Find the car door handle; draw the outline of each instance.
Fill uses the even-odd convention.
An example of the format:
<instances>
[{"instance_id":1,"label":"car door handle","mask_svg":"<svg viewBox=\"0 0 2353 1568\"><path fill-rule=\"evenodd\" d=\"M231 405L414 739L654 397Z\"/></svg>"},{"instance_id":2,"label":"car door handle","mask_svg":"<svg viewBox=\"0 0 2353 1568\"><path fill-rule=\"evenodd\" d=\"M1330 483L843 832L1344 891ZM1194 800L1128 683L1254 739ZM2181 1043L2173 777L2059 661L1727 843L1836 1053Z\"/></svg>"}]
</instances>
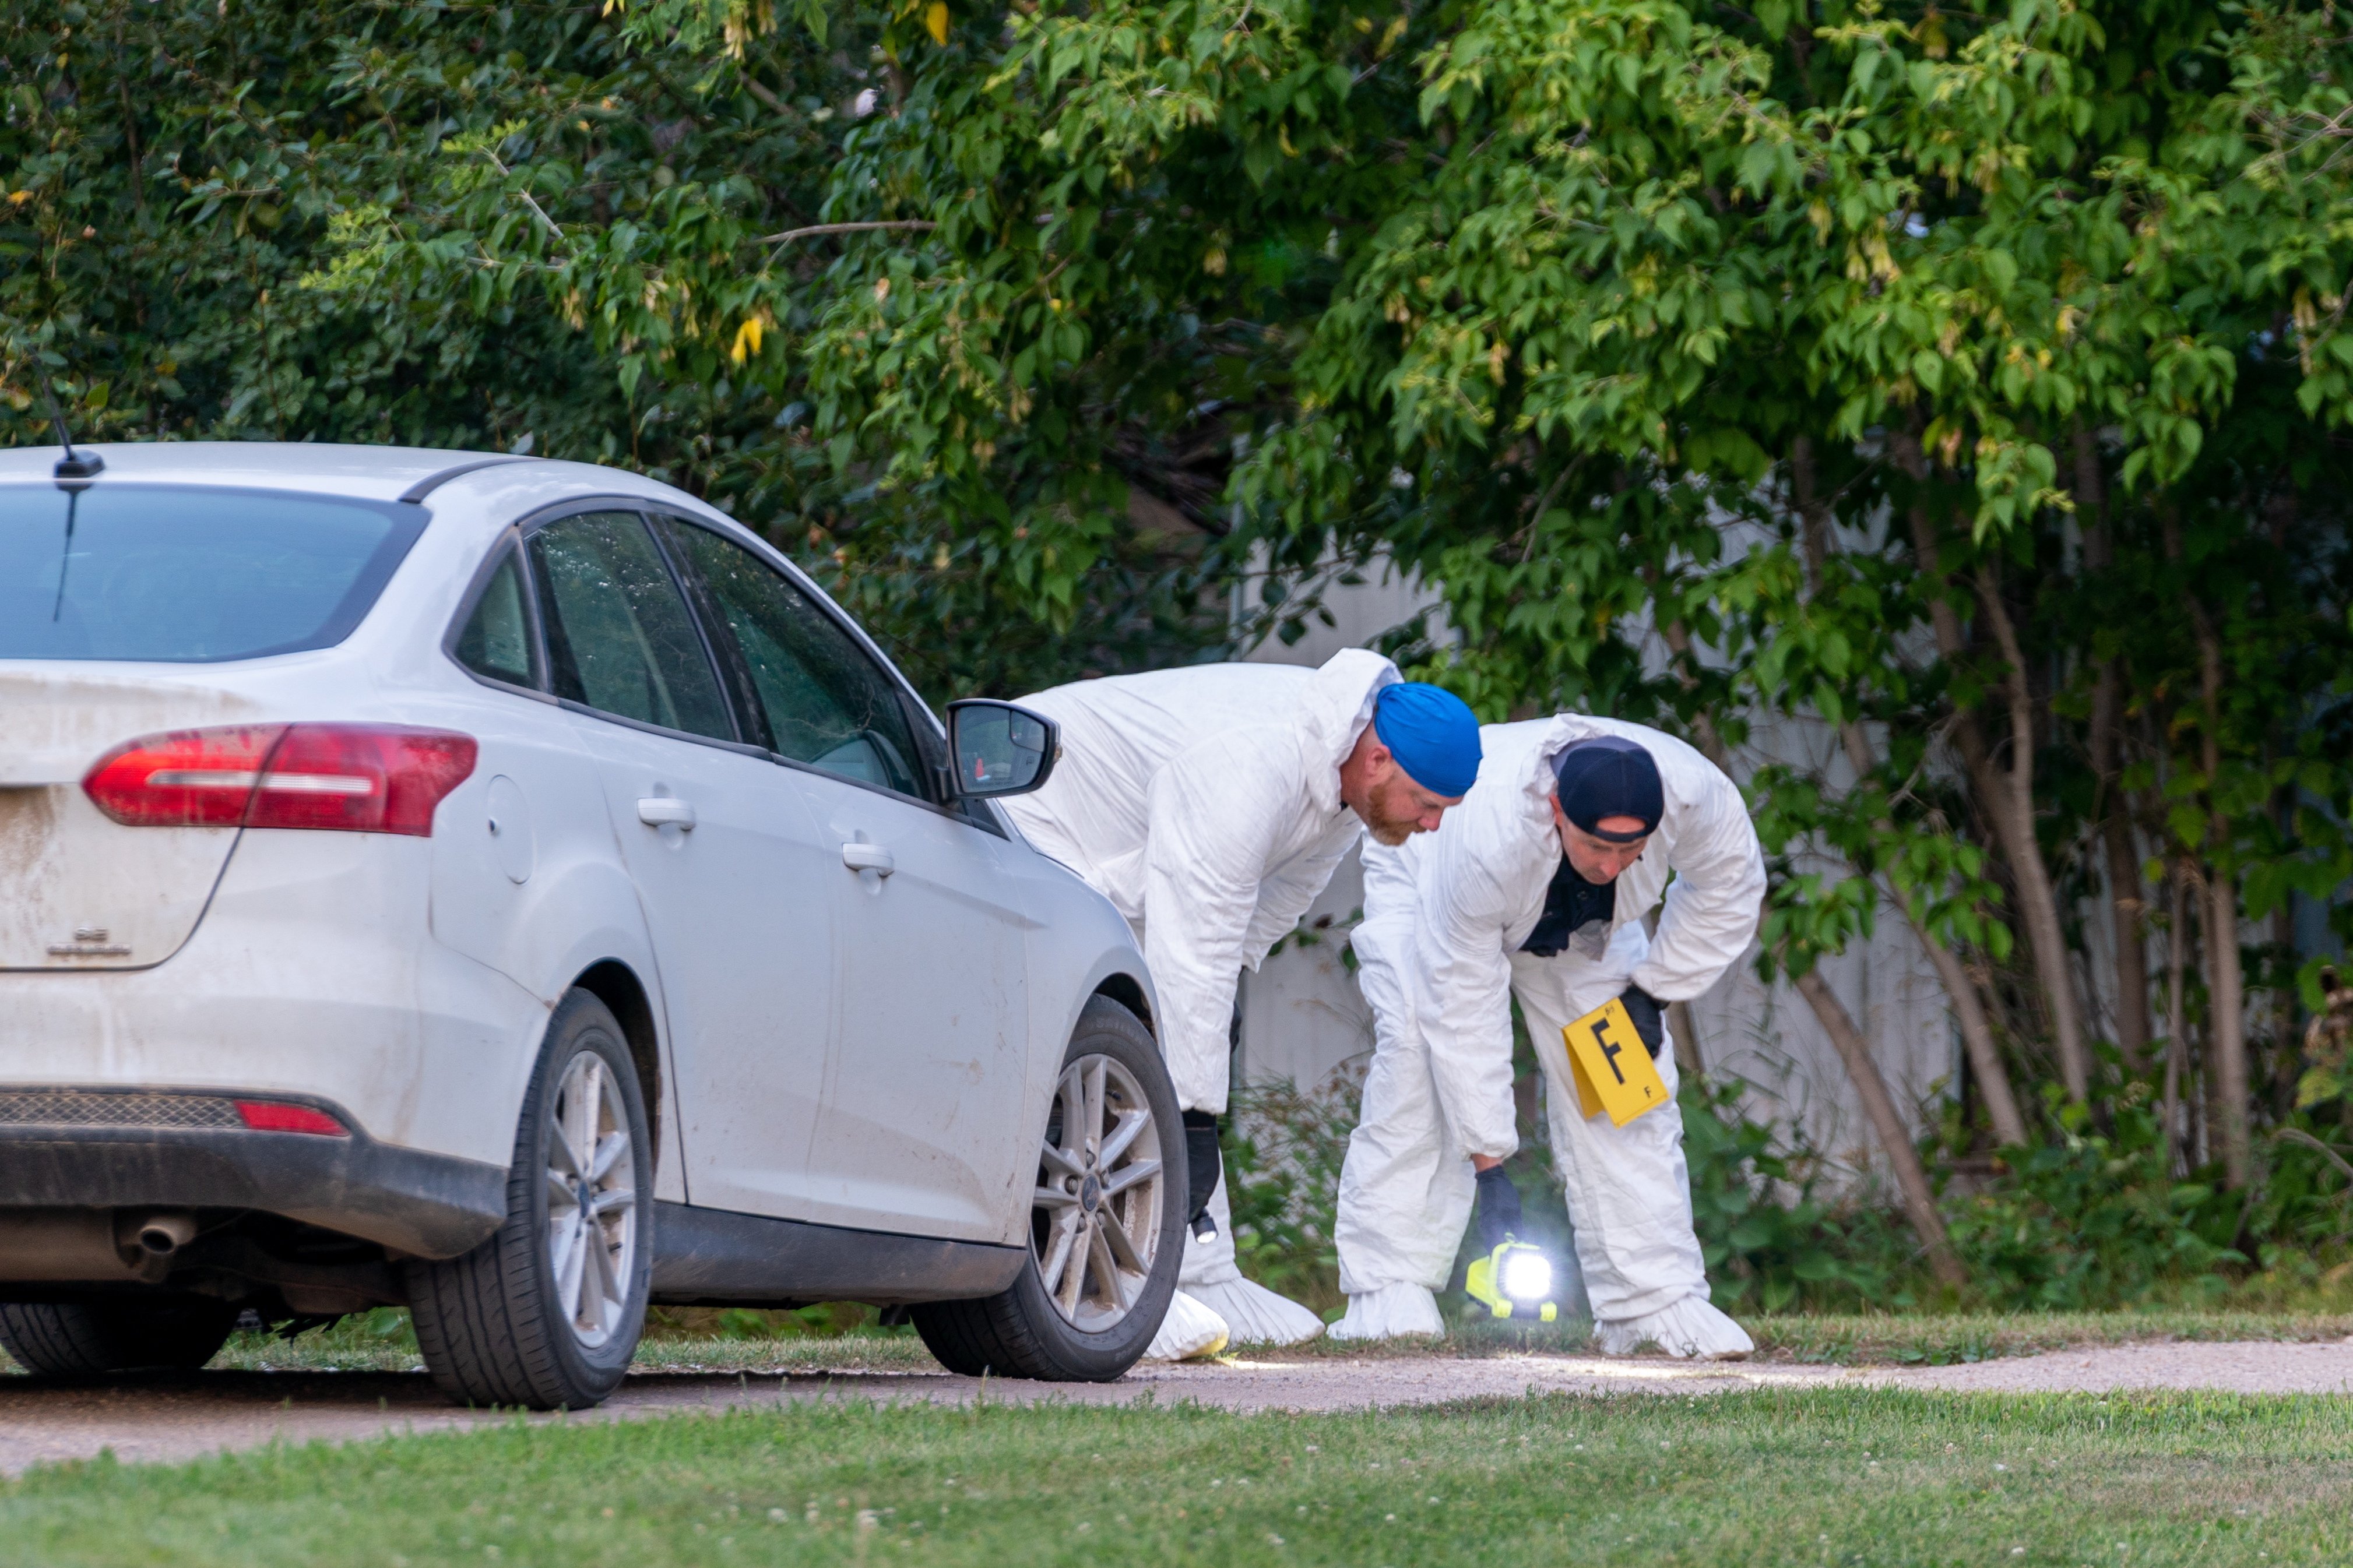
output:
<instances>
[{"instance_id":1,"label":"car door handle","mask_svg":"<svg viewBox=\"0 0 2353 1568\"><path fill-rule=\"evenodd\" d=\"M675 826L685 831L691 831L696 824L696 812L690 802L671 796L658 796L639 799L637 811L642 823L654 827Z\"/></svg>"},{"instance_id":2,"label":"car door handle","mask_svg":"<svg viewBox=\"0 0 2353 1568\"><path fill-rule=\"evenodd\" d=\"M871 870L881 877L889 877L895 869L895 858L886 847L864 842L846 842L840 847L843 862L849 868L861 872Z\"/></svg>"}]
</instances>

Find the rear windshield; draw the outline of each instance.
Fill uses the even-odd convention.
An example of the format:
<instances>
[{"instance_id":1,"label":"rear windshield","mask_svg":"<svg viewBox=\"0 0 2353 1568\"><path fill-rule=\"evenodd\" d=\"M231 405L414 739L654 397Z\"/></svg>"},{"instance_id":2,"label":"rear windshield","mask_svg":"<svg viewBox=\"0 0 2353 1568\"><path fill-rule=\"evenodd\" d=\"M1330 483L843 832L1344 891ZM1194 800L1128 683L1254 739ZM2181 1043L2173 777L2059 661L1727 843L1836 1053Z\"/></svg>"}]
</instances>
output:
<instances>
[{"instance_id":1,"label":"rear windshield","mask_svg":"<svg viewBox=\"0 0 2353 1568\"><path fill-rule=\"evenodd\" d=\"M418 508L281 493L113 483L102 479L75 496L48 485L0 487L0 658L214 662L321 647L339 642L357 626L422 528L426 514Z\"/></svg>"}]
</instances>

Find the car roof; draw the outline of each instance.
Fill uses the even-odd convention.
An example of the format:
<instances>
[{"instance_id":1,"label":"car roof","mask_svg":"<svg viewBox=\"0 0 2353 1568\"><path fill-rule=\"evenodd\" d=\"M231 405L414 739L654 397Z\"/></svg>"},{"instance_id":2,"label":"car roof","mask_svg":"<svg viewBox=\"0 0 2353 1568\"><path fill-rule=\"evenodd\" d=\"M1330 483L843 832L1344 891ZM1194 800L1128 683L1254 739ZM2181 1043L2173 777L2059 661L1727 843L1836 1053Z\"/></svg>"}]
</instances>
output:
<instances>
[{"instance_id":1,"label":"car roof","mask_svg":"<svg viewBox=\"0 0 2353 1568\"><path fill-rule=\"evenodd\" d=\"M662 504L725 529L762 550L804 589L831 600L797 564L756 533L692 495L641 475L600 465L470 450L324 443L169 441L76 444L75 451L101 457L105 466L98 480L204 485L343 496L364 500L425 500L440 481L463 481L477 505L491 500L493 509L467 525L490 530L505 525L497 500L533 510L581 496L608 495ZM0 447L0 487L51 482L63 447ZM843 613L843 621L877 658L892 662L855 618Z\"/></svg>"},{"instance_id":2,"label":"car roof","mask_svg":"<svg viewBox=\"0 0 2353 1568\"><path fill-rule=\"evenodd\" d=\"M79 443L75 450L98 455L105 460L104 479L338 493L359 499L392 500L420 480L454 467L499 458L499 454L420 448L317 443L216 442ZM64 448L52 446L0 449L0 482L49 479Z\"/></svg>"}]
</instances>

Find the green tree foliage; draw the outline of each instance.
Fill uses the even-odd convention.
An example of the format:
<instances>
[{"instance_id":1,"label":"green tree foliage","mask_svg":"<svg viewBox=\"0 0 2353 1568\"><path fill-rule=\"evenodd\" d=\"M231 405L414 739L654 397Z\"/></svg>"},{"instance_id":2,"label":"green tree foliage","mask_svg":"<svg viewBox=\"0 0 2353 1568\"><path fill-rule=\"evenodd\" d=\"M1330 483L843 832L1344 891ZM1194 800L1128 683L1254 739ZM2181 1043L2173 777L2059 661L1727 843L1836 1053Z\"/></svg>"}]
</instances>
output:
<instances>
[{"instance_id":1,"label":"green tree foliage","mask_svg":"<svg viewBox=\"0 0 2353 1568\"><path fill-rule=\"evenodd\" d=\"M1969 1047L1969 1120L1902 1189L1925 1236L1943 1208L1975 1275L2054 1300L2142 1289L2150 1247L2185 1268L2276 1237L2342 1246L2330 1166L2283 1131L2341 1140L2338 1122L2296 1120L2297 1007L2318 1005L2310 927L2346 928L2353 574L2347 537L2353 47L2335 9L2284 0L2027 0L1984 14L1890 0L902 0L779 11L761 0L634 0L626 7L337 9L37 2L9 35L0 391L18 404L53 370L103 431L461 441L636 463L734 508L811 560L941 695L1194 654L1223 613L1196 589L1250 567L1270 622L1313 613L1313 584L1384 554L1442 590L1451 637L1401 626L1388 642L1494 718L1576 705L1680 730L1742 776L1774 862L1762 963L1839 1023L1812 967L1888 917L1911 923L1936 962ZM2107 1261L2053 1263L2035 1227L2097 1189L2120 1194ZM1934 1192L1960 1156L2006 1161L2015 1215ZM1753 1277L1798 1279L1767 1246ZM1909 1139L1881 1130L1900 1179Z\"/></svg>"},{"instance_id":2,"label":"green tree foliage","mask_svg":"<svg viewBox=\"0 0 2353 1568\"><path fill-rule=\"evenodd\" d=\"M1222 606L1199 601L1200 552L1132 525L1117 487L1097 475L1056 516L1077 549L1011 550L931 497L890 490L887 460L835 458L814 433L809 378L784 345L816 327L831 245L761 239L815 221L838 175L858 96L879 80L855 26L823 48L797 31L754 60L712 62L697 40L637 49L599 5L317 5L285 0L39 0L12 9L0 41L8 83L0 138L0 389L20 441L48 440L45 379L64 388L77 430L90 439L207 438L385 442L520 451L630 466L702 495L776 538L849 602L935 697L1020 690L1087 673L1190 657L1222 633Z\"/></svg>"}]
</instances>

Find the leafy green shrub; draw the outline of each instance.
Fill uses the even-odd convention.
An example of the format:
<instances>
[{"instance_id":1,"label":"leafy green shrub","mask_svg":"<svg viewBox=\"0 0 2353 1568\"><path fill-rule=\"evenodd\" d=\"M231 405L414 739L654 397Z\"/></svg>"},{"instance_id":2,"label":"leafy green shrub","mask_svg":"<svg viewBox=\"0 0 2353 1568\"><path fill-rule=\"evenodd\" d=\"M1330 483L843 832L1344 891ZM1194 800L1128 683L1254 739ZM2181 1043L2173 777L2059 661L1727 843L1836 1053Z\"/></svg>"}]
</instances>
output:
<instances>
[{"instance_id":1,"label":"leafy green shrub","mask_svg":"<svg viewBox=\"0 0 2353 1568\"><path fill-rule=\"evenodd\" d=\"M2333 1109L2325 1122L2297 1112L2260 1144L2255 1184L2244 1193L2224 1192L2217 1167L2168 1177L2151 1085L2120 1093L2105 1130L2054 1094L2047 1109L2048 1142L2007 1154L2003 1165L1972 1192L1947 1187L1942 1206L1971 1282L1961 1304L1970 1310L2075 1310L2197 1303L2305 1304L2353 1289L2353 1186ZM1742 1082L1685 1083L1680 1097L1696 1227L1716 1302L1737 1313L1913 1309L1937 1297L1905 1219L1868 1185L1832 1196L1826 1191L1833 1164L1796 1129L1759 1122L1742 1111ZM1339 1306L1334 1233L1338 1177L1361 1093L1361 1068L1307 1091L1282 1080L1239 1089L1226 1159L1239 1258L1250 1277L1321 1310ZM1563 1243L1569 1233L1542 1130L1524 1114L1522 1151L1509 1165L1525 1203L1531 1240Z\"/></svg>"},{"instance_id":2,"label":"leafy green shrub","mask_svg":"<svg viewBox=\"0 0 2353 1568\"><path fill-rule=\"evenodd\" d=\"M2095 1130L2084 1107L2063 1104L2054 1089L2049 1113L2058 1136L2029 1150L2008 1152L2006 1171L1983 1191L1948 1206L1953 1243L1983 1295L2005 1306L2057 1310L2123 1305L2151 1299L2164 1285L2221 1295L2231 1282L2218 1268L2248 1261L2231 1246L2244 1199L2221 1193L2218 1183L2199 1176L2177 1181L2168 1173L2158 1117L2140 1096L2120 1096L2107 1131Z\"/></svg>"},{"instance_id":3,"label":"leafy green shrub","mask_svg":"<svg viewBox=\"0 0 2353 1568\"><path fill-rule=\"evenodd\" d=\"M1249 1278L1319 1310L1341 1305L1334 1236L1338 1182L1350 1132L1356 1123L1363 1083L1362 1067L1350 1064L1316 1089L1302 1089L1288 1079L1266 1080L1237 1088L1232 1096L1232 1118L1222 1147L1238 1262Z\"/></svg>"},{"instance_id":4,"label":"leafy green shrub","mask_svg":"<svg viewBox=\"0 0 2353 1568\"><path fill-rule=\"evenodd\" d=\"M1715 1301L1727 1310L1774 1312L1806 1307L1909 1302L1904 1241L1894 1216L1866 1201L1831 1203L1819 1194L1827 1163L1794 1129L1787 1132L1746 1117L1738 1105L1746 1086L1736 1079L1706 1084L1687 1080L1680 1095L1695 1224Z\"/></svg>"}]
</instances>

